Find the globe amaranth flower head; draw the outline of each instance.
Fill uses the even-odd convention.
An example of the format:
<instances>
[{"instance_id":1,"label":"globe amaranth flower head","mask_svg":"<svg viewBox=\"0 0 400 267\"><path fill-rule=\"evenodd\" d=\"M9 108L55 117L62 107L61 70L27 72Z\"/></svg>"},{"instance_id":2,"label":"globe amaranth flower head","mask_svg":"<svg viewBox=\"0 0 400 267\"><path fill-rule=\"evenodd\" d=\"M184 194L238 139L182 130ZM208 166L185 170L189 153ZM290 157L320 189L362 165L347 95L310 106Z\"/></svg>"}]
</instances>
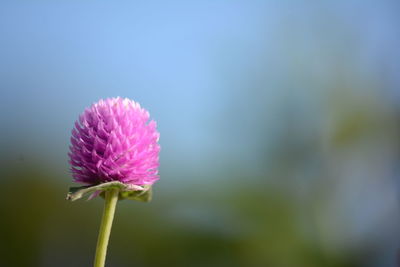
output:
<instances>
[{"instance_id":1,"label":"globe amaranth flower head","mask_svg":"<svg viewBox=\"0 0 400 267\"><path fill-rule=\"evenodd\" d=\"M159 135L156 129L156 122L152 120L148 123L149 113L136 102L129 99L117 97L98 101L84 111L76 122L72 133L70 150L69 154L72 174L75 181L87 185L96 185L108 182L115 181L134 186L152 185L158 178L159 155L160 147L158 143Z\"/></svg>"}]
</instances>

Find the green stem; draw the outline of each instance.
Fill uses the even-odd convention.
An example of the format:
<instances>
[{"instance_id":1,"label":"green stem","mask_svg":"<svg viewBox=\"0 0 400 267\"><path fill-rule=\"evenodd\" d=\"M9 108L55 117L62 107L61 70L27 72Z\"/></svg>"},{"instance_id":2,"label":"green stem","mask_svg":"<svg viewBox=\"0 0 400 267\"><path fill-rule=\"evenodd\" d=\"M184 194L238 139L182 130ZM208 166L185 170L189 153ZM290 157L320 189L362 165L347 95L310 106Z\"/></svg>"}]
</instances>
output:
<instances>
[{"instance_id":1,"label":"green stem","mask_svg":"<svg viewBox=\"0 0 400 267\"><path fill-rule=\"evenodd\" d=\"M96 250L96 254L94 263L94 267L104 267L105 263L106 256L108 243L110 235L112 224L116 206L117 200L118 202L119 189L110 189L105 191L105 201L103 214L99 232Z\"/></svg>"}]
</instances>

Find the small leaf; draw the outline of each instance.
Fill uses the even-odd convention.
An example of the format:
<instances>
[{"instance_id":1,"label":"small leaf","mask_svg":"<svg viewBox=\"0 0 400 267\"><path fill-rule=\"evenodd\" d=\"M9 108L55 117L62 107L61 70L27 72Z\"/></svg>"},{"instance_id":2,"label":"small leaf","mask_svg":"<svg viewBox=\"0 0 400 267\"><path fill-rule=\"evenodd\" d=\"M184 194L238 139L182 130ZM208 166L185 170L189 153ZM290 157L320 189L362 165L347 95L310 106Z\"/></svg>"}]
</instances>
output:
<instances>
[{"instance_id":1,"label":"small leaf","mask_svg":"<svg viewBox=\"0 0 400 267\"><path fill-rule=\"evenodd\" d=\"M85 195L90 193L94 193L96 191L104 191L112 188L116 188L122 190L126 189L127 185L117 181L112 181L114 182L103 183L98 185L92 186L71 187L68 194L67 195L67 200L75 201L76 200L81 198Z\"/></svg>"},{"instance_id":2,"label":"small leaf","mask_svg":"<svg viewBox=\"0 0 400 267\"><path fill-rule=\"evenodd\" d=\"M67 200L74 201L80 199L86 195L90 194L88 200L93 198L98 195L104 198L105 191L114 188L119 189L120 193L119 194L119 200L127 199L140 201L147 202L151 201L152 197L152 193L151 186L146 186L128 185L117 181L110 182L104 183L98 185L92 186L71 187L67 196Z\"/></svg>"},{"instance_id":3,"label":"small leaf","mask_svg":"<svg viewBox=\"0 0 400 267\"><path fill-rule=\"evenodd\" d=\"M140 191L121 191L120 194L120 199L139 200L137 201L147 202L151 201L152 197L152 190L153 189L149 188L148 189Z\"/></svg>"}]
</instances>

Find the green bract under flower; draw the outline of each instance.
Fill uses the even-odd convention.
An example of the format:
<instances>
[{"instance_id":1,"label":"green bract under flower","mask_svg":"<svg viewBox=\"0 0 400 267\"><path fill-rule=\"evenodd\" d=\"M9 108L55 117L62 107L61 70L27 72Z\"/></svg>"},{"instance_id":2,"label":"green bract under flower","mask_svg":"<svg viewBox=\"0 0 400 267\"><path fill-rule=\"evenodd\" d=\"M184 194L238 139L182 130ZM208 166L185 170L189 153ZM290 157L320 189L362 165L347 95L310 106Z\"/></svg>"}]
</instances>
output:
<instances>
[{"instance_id":1,"label":"green bract under flower","mask_svg":"<svg viewBox=\"0 0 400 267\"><path fill-rule=\"evenodd\" d=\"M104 197L105 191L112 189L119 189L119 200L125 199L138 200L138 201L149 202L152 196L152 191L151 186L144 186L139 188L138 186L133 187L117 181L105 183L93 186L71 187L67 196L67 200L75 201L89 194L88 200L99 195Z\"/></svg>"}]
</instances>

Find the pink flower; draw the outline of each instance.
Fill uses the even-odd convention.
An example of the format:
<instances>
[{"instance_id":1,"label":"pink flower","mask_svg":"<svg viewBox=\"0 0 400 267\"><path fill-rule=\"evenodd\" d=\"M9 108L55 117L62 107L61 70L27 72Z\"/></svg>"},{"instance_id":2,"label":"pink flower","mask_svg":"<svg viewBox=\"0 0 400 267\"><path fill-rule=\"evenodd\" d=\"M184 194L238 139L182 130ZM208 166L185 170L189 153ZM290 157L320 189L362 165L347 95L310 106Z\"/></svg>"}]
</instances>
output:
<instances>
[{"instance_id":1,"label":"pink flower","mask_svg":"<svg viewBox=\"0 0 400 267\"><path fill-rule=\"evenodd\" d=\"M98 101L81 114L72 132L70 151L69 155L72 173L75 181L87 185L96 185L107 182L118 181L131 186L151 185L158 180L159 153L160 147L158 143L159 135L156 129L156 122L152 120L148 122L150 114L137 103L129 99L117 97Z\"/></svg>"}]
</instances>

